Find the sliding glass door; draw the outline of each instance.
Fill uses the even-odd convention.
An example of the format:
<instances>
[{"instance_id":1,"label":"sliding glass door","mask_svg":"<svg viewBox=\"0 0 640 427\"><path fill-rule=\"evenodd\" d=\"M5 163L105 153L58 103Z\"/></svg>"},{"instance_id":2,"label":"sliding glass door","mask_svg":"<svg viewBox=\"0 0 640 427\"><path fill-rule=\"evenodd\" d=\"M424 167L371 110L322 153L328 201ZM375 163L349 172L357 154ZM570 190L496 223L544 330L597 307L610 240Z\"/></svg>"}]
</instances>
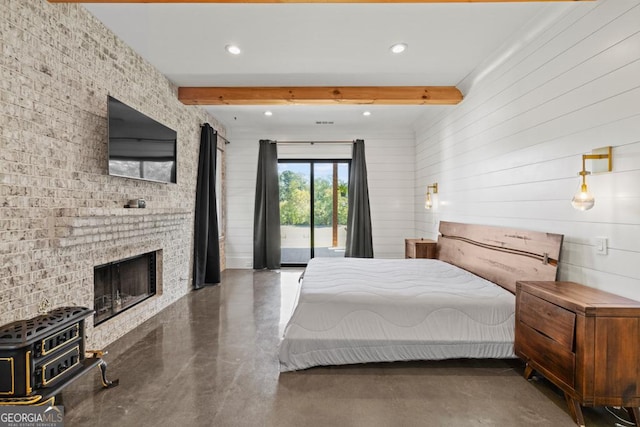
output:
<instances>
[{"instance_id":1,"label":"sliding glass door","mask_svg":"<svg viewBox=\"0 0 640 427\"><path fill-rule=\"evenodd\" d=\"M312 257L343 257L346 239L346 230L348 199L347 198L349 160L279 160L280 209L282 265L305 265Z\"/></svg>"},{"instance_id":2,"label":"sliding glass door","mask_svg":"<svg viewBox=\"0 0 640 427\"><path fill-rule=\"evenodd\" d=\"M346 238L346 232L348 200L347 194L348 184L348 162L328 162L324 161L313 163L313 194L311 211L313 212L313 236L312 257L344 257Z\"/></svg>"},{"instance_id":3,"label":"sliding glass door","mask_svg":"<svg viewBox=\"0 0 640 427\"><path fill-rule=\"evenodd\" d=\"M310 163L294 162L284 162L280 160L278 165L281 241L281 264L306 264L311 257L311 170Z\"/></svg>"}]
</instances>

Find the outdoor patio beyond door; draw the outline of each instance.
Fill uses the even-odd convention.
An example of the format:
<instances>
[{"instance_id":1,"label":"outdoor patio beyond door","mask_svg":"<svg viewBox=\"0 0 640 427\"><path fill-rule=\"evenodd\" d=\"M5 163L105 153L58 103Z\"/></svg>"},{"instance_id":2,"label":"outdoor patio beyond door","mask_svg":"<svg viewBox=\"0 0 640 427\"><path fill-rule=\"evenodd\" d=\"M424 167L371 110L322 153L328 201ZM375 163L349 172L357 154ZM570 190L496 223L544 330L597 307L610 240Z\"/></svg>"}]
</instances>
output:
<instances>
[{"instance_id":1,"label":"outdoor patio beyond door","mask_svg":"<svg viewBox=\"0 0 640 427\"><path fill-rule=\"evenodd\" d=\"M280 160L278 166L281 234L281 265L305 265L312 257L344 257L348 203L348 180L349 160Z\"/></svg>"}]
</instances>

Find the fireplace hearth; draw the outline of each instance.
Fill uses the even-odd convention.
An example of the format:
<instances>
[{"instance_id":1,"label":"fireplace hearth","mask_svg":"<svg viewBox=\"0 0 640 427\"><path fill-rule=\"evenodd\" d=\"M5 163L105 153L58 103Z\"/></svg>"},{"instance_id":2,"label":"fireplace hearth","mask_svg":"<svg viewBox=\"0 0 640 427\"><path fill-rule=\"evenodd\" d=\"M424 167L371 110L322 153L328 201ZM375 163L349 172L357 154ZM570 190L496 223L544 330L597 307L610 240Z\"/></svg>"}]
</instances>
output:
<instances>
[{"instance_id":1,"label":"fireplace hearth","mask_svg":"<svg viewBox=\"0 0 640 427\"><path fill-rule=\"evenodd\" d=\"M94 267L94 325L101 323L156 294L156 251Z\"/></svg>"}]
</instances>

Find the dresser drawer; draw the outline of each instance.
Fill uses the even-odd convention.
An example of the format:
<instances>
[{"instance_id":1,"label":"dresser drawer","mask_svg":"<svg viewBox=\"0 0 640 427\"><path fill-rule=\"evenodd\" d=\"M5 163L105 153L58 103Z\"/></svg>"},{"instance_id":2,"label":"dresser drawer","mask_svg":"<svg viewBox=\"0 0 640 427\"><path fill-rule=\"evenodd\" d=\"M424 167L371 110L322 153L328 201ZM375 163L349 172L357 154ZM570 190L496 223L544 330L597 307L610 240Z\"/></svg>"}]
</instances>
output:
<instances>
[{"instance_id":1,"label":"dresser drawer","mask_svg":"<svg viewBox=\"0 0 640 427\"><path fill-rule=\"evenodd\" d=\"M573 351L575 324L575 313L525 292L519 294L518 303L519 321L536 331L559 344L563 348L569 351Z\"/></svg>"},{"instance_id":2,"label":"dresser drawer","mask_svg":"<svg viewBox=\"0 0 640 427\"><path fill-rule=\"evenodd\" d=\"M436 259L435 249L436 251L436 246L435 242L421 241L423 242L417 242L415 246L415 258Z\"/></svg>"},{"instance_id":3,"label":"dresser drawer","mask_svg":"<svg viewBox=\"0 0 640 427\"><path fill-rule=\"evenodd\" d=\"M546 376L555 381L560 381L570 388L574 388L575 360L575 354L562 345L521 322L516 325L516 354L542 373Z\"/></svg>"}]
</instances>

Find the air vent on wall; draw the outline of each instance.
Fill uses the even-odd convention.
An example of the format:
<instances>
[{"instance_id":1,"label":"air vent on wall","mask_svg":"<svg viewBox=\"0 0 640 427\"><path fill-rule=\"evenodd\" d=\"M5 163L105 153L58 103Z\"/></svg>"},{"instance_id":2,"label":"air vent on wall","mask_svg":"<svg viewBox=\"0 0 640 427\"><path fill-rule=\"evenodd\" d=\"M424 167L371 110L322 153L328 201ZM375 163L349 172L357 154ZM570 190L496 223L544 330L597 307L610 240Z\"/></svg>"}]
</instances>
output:
<instances>
[{"instance_id":1,"label":"air vent on wall","mask_svg":"<svg viewBox=\"0 0 640 427\"><path fill-rule=\"evenodd\" d=\"M332 121L316 121L315 124L318 125L332 125L335 123Z\"/></svg>"}]
</instances>

